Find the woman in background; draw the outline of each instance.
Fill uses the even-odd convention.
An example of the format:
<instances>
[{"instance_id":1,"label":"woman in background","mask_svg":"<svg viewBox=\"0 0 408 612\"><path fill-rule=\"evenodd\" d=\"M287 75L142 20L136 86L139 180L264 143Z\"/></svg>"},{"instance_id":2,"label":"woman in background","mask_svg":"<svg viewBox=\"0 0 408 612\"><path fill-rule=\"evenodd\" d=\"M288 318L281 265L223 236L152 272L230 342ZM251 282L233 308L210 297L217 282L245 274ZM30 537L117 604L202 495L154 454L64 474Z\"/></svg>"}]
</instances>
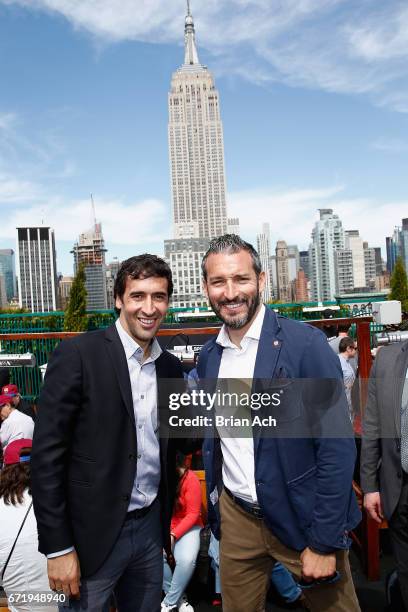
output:
<instances>
[{"instance_id":1,"label":"woman in background","mask_svg":"<svg viewBox=\"0 0 408 612\"><path fill-rule=\"evenodd\" d=\"M199 479L195 473L184 466L184 457L180 454L177 458L177 475L179 479L176 492L176 498L171 525L171 541L176 565L173 573L165 558L164 562L164 570L163 589L166 595L161 605L161 612L194 612L193 607L189 604L185 595L185 590L194 571L200 546L200 532L203 526L201 515L201 489Z\"/></svg>"},{"instance_id":2,"label":"woman in background","mask_svg":"<svg viewBox=\"0 0 408 612\"><path fill-rule=\"evenodd\" d=\"M52 592L49 588L46 557L38 552L38 544L37 525L32 505L30 486L30 458L32 443L32 439L19 439L8 443L4 453L4 467L0 472L0 582L8 598L8 607L11 612L50 612L58 610L57 600L63 595ZM21 594L19 601L17 594Z\"/></svg>"}]
</instances>

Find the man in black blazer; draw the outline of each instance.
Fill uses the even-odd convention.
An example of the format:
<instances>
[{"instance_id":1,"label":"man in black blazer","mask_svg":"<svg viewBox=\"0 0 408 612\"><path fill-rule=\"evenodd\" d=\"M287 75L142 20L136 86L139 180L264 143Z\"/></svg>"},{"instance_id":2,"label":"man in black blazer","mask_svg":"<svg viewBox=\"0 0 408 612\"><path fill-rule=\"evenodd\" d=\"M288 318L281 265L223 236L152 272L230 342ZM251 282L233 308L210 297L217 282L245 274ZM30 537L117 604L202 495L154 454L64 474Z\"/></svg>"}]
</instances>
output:
<instances>
[{"instance_id":1,"label":"man in black blazer","mask_svg":"<svg viewBox=\"0 0 408 612\"><path fill-rule=\"evenodd\" d=\"M388 521L402 594L407 611L408 609L408 391L408 341L379 349L370 374L368 390L368 399L364 417L361 462L361 485L364 492L364 506L371 517L380 524L384 516Z\"/></svg>"},{"instance_id":2,"label":"man in black blazer","mask_svg":"<svg viewBox=\"0 0 408 612\"><path fill-rule=\"evenodd\" d=\"M153 255L142 255L128 259L122 264L115 283L115 304L120 313L118 321L108 329L83 334L62 342L50 359L40 400L32 453L32 489L39 534L39 550L47 555L50 588L69 594L71 609L99 612L103 611L114 590L119 612L156 612L160 607L162 583L163 547L169 545L169 527L175 492L175 442L159 435L158 398L166 397L166 379L182 379L182 369L179 360L160 348L155 335L166 312L173 287L170 269L164 261Z\"/></svg>"}]
</instances>

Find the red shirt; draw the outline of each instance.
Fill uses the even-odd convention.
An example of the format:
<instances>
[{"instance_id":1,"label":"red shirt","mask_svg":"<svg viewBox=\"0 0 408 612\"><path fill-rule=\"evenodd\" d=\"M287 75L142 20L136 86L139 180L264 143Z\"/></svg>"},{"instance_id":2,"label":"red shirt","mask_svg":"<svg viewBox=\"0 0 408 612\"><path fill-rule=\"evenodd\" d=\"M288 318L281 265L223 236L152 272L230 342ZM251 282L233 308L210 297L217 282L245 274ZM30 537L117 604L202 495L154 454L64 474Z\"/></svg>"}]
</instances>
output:
<instances>
[{"instance_id":1,"label":"red shirt","mask_svg":"<svg viewBox=\"0 0 408 612\"><path fill-rule=\"evenodd\" d=\"M171 533L175 536L176 540L180 539L185 533L195 526L204 527L201 515L201 491L200 482L196 474L191 470L187 470L182 478L181 486L178 501L171 520Z\"/></svg>"}]
</instances>

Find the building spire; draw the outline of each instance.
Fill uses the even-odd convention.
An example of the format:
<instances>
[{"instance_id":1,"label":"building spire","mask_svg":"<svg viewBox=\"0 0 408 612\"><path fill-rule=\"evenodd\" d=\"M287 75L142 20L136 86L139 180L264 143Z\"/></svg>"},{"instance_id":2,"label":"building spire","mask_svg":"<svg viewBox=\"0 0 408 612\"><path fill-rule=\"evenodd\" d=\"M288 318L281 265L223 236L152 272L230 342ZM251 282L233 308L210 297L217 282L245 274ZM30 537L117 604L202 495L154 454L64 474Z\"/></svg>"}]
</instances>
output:
<instances>
[{"instance_id":1,"label":"building spire","mask_svg":"<svg viewBox=\"0 0 408 612\"><path fill-rule=\"evenodd\" d=\"M190 9L190 0L187 0L187 14L185 20L185 54L184 65L190 65L199 64L198 55L195 40L195 34L194 23L192 15Z\"/></svg>"}]
</instances>

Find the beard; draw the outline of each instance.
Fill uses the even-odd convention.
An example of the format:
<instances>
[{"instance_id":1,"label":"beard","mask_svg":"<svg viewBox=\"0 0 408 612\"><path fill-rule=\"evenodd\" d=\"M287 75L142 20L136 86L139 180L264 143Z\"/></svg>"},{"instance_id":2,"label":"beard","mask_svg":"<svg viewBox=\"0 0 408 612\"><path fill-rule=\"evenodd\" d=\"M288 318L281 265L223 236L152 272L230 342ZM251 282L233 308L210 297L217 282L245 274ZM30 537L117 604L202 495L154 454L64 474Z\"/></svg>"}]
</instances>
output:
<instances>
[{"instance_id":1,"label":"beard","mask_svg":"<svg viewBox=\"0 0 408 612\"><path fill-rule=\"evenodd\" d=\"M215 302L209 298L210 305L217 316L226 326L232 329L240 329L252 320L260 303L259 285L257 281L257 286L256 293L252 296L241 295L232 300L226 300ZM247 312L241 316L227 315L221 315L221 307L228 304L247 304Z\"/></svg>"}]
</instances>

